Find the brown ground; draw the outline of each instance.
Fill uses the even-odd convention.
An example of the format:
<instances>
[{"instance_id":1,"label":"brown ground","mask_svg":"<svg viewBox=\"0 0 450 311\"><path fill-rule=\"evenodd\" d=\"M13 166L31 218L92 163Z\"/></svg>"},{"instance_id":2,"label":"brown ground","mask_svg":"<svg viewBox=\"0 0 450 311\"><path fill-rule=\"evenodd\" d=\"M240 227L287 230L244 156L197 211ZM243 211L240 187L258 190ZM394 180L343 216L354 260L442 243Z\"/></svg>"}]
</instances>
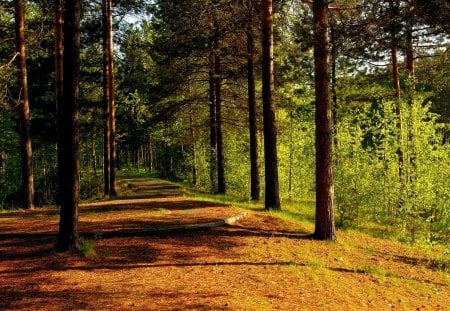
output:
<instances>
[{"instance_id":1,"label":"brown ground","mask_svg":"<svg viewBox=\"0 0 450 311\"><path fill-rule=\"evenodd\" d=\"M59 254L52 251L57 232L58 212L51 208L0 214L0 310L370 310L450 310L449 273L435 269L440 251L430 251L426 254L421 250L390 241L369 237L360 233L340 232L337 243L320 242L311 240L300 223L281 219L263 212L249 212L248 216L234 224L212 228L193 228L192 224L215 223L228 217L242 213L239 209L215 203L194 201L180 196L180 190L175 186L158 181L128 180L131 186L130 195L117 200L81 205L80 228L81 234L95 240L95 254L81 255Z\"/></svg>"}]
</instances>

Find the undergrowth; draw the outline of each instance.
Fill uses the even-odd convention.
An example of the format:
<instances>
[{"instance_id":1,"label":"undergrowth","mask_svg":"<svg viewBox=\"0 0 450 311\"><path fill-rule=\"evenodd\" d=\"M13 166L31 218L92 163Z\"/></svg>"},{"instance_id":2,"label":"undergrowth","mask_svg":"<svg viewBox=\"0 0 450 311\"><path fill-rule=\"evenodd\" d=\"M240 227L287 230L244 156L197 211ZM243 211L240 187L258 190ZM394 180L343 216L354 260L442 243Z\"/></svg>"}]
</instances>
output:
<instances>
[{"instance_id":1,"label":"undergrowth","mask_svg":"<svg viewBox=\"0 0 450 311\"><path fill-rule=\"evenodd\" d=\"M97 256L97 254L95 248L95 241L90 239L85 239L81 238L79 242L80 251L83 253L84 257L88 258L92 258Z\"/></svg>"}]
</instances>

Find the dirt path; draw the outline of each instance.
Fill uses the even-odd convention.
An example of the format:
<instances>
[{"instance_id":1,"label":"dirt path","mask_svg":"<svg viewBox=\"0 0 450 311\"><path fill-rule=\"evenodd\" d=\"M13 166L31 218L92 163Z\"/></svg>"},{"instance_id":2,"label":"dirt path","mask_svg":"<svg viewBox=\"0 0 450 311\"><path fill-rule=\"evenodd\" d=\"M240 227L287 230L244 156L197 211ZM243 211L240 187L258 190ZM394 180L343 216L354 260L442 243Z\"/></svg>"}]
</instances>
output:
<instances>
[{"instance_id":1,"label":"dirt path","mask_svg":"<svg viewBox=\"0 0 450 311\"><path fill-rule=\"evenodd\" d=\"M430 259L418 250L394 242L348 233L339 233L339 243L326 243L309 240L308 230L295 222L280 219L263 212L253 212L233 225L198 229L195 224L216 223L243 212L236 208L209 202L199 202L181 196L181 188L154 180L131 179L129 183L129 194L116 200L85 204L80 207L80 231L95 242L95 253L88 256L53 253L51 249L55 242L58 222L58 210L50 209L0 214L0 310L392 310L450 310L449 273L437 270Z\"/></svg>"}]
</instances>

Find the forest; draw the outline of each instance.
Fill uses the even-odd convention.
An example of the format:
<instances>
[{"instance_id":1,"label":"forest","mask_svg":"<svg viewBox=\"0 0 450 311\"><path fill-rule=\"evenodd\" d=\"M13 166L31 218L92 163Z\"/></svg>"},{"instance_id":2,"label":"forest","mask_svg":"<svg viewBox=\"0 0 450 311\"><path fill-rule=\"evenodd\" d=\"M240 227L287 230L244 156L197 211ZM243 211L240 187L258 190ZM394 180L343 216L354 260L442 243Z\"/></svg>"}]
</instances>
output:
<instances>
[{"instance_id":1,"label":"forest","mask_svg":"<svg viewBox=\"0 0 450 311\"><path fill-rule=\"evenodd\" d=\"M437 248L440 260L428 260L446 271L449 265L450 211L450 6L449 0L334 0L178 0L101 0L96 1L0 0L0 216L16 218L18 209L23 214L54 210L52 238L45 245L59 252L84 251L99 234L115 238L114 232L93 232L82 215L88 202L119 202L127 196L162 195L174 187L182 187L188 195L239 207L239 218L256 210L264 217L280 217L286 221L307 222L305 232L312 240L349 241L348 232L355 232L398 242L403 247ZM142 190L155 181L162 182L155 194ZM0 220L0 242L7 239L8 230ZM157 216L169 207L154 205ZM124 227L120 232L126 236L135 229ZM372 269L350 268L365 273L374 273ZM245 309L255 309L251 302Z\"/></svg>"},{"instance_id":2,"label":"forest","mask_svg":"<svg viewBox=\"0 0 450 311\"><path fill-rule=\"evenodd\" d=\"M268 194L267 179L261 180L269 166L274 166L278 176L269 177L269 188L279 188L275 205L269 202L269 207L280 208L280 201L315 201L315 115L316 103L314 83L314 45L312 5L306 1L275 1L273 29L273 68L271 107L277 121L263 118L263 82L260 72L268 61L262 53L261 4L257 1L177 2L117 1L112 8L114 78L105 89L105 53L101 3L84 3L81 22L79 101L80 194L82 198L113 194L108 185L109 174L102 174L109 161L104 155L110 151L103 132L108 126L107 88L113 88L114 132L110 146L114 146L114 170L156 171L160 177L183 182L212 193L229 193L254 200ZM438 241L448 238L449 219L449 101L450 87L448 3L444 0L429 3L409 1L337 1L328 8L327 31L327 72L323 73L328 93L325 98L332 117L328 139L332 139L336 222L339 226L356 225L365 218L402 227L405 238ZM24 18L29 116L18 114L24 92L16 71L14 9L12 1L3 1L1 13L1 147L0 204L3 209L26 208L32 200L38 207L55 204L57 200L56 103L57 97L55 63L54 3L47 1L28 1ZM34 177L34 199L26 198L21 172L25 161L20 152L22 135L17 125L28 118L28 135L32 149L32 169ZM262 139L268 136L263 119L276 123L277 133L267 142ZM263 155L271 141L268 150L275 150L275 158L267 160ZM317 149L324 149L322 140Z\"/></svg>"},{"instance_id":3,"label":"forest","mask_svg":"<svg viewBox=\"0 0 450 311\"><path fill-rule=\"evenodd\" d=\"M448 1L336 1L331 4L322 3L325 17L313 16L313 4L306 1L274 1L269 31L264 28L266 22L259 18L264 7L259 1L121 1L111 5L111 29L104 26L102 3L83 3L80 22L79 99L79 148L80 194L83 198L115 194L115 171L150 171L163 178L189 184L200 190L223 194L228 193L255 200L266 197L266 208L281 208L281 202L315 201L319 192L335 191L323 204L334 210L337 226L355 226L367 219L398 227L405 239L435 242L448 240L450 223L449 200L449 103L450 85ZM56 204L58 195L57 124L57 102L65 105L58 83L57 47L55 3L48 1L26 1L23 39L27 57L21 58L15 26L18 15L11 1L1 1L1 141L0 205L3 209ZM317 162L328 157L328 176L317 177ZM25 90L15 62L20 58L29 82ZM33 185L29 185L22 171L28 164ZM34 188L33 198L27 198L27 187ZM28 115L23 112L23 101L27 101ZM314 32L314 25L319 25L324 33ZM325 111L317 111L322 99ZM329 181L319 189L323 177ZM26 135L30 145L22 142Z\"/></svg>"}]
</instances>

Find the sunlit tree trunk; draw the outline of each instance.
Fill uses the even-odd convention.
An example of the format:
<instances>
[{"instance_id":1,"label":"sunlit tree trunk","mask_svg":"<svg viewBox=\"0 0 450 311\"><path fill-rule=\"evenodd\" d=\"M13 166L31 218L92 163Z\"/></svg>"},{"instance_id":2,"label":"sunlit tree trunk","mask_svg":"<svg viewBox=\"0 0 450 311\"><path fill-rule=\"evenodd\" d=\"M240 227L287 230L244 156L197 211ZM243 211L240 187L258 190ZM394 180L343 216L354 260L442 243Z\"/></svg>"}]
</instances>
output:
<instances>
[{"instance_id":1,"label":"sunlit tree trunk","mask_svg":"<svg viewBox=\"0 0 450 311\"><path fill-rule=\"evenodd\" d=\"M251 200L258 200L260 197L260 182L258 160L258 150L257 127L257 117L256 108L255 87L254 64L255 45L252 25L253 8L252 5L251 0L247 0L247 6L248 12L246 32L247 40L247 72L248 94L249 124L250 159L250 188L251 186L250 196Z\"/></svg>"},{"instance_id":2,"label":"sunlit tree trunk","mask_svg":"<svg viewBox=\"0 0 450 311\"><path fill-rule=\"evenodd\" d=\"M197 175L196 162L196 158L195 135L194 121L193 116L192 108L190 105L189 110L189 116L190 134L191 144L192 152L191 150L192 160L192 184L195 186L197 183Z\"/></svg>"},{"instance_id":3,"label":"sunlit tree trunk","mask_svg":"<svg viewBox=\"0 0 450 311\"><path fill-rule=\"evenodd\" d=\"M105 137L104 144L108 146L104 146L104 152L109 155L105 158L105 182L105 193L109 196L116 196L116 185L115 162L116 158L115 137L115 116L114 93L114 76L113 41L112 16L112 0L103 0L104 28L104 41L103 45L104 49L104 102L104 108L106 109L105 118Z\"/></svg>"},{"instance_id":4,"label":"sunlit tree trunk","mask_svg":"<svg viewBox=\"0 0 450 311\"><path fill-rule=\"evenodd\" d=\"M332 158L332 117L329 92L330 84L330 76L329 67L330 55L329 48L327 7L329 3L325 0L314 0L313 5L314 41L315 92L316 110L315 120L316 128L315 134L316 136L316 214L314 238L322 240L336 240L334 216L334 192Z\"/></svg>"},{"instance_id":5,"label":"sunlit tree trunk","mask_svg":"<svg viewBox=\"0 0 450 311\"><path fill-rule=\"evenodd\" d=\"M409 14L407 19L406 28L406 70L408 71L409 85L410 87L408 91L408 104L410 112L410 116L408 130L408 138L409 152L410 154L409 159L411 168L409 175L409 180L411 187L412 191L412 195L415 196L415 189L414 189L416 177L416 152L414 134L413 106L414 102L415 88L415 73L413 36L414 18L414 8L411 3L409 9Z\"/></svg>"},{"instance_id":6,"label":"sunlit tree trunk","mask_svg":"<svg viewBox=\"0 0 450 311\"><path fill-rule=\"evenodd\" d=\"M335 151L338 146L338 140L337 136L338 132L337 127L338 129L338 110L337 95L336 86L337 80L336 76L337 58L337 52L335 28L334 23L331 23L330 29L331 45L331 87L332 109L332 116L333 136L333 140Z\"/></svg>"},{"instance_id":7,"label":"sunlit tree trunk","mask_svg":"<svg viewBox=\"0 0 450 311\"><path fill-rule=\"evenodd\" d=\"M79 159L79 141L80 137L79 128L79 87L80 65L80 19L81 5L79 0L65 1L64 20L64 49L63 72L63 105L61 105L60 136L60 147L62 155L61 172L65 179L59 181L60 196L61 202L59 233L56 248L61 251L70 251L78 248L78 217L80 164Z\"/></svg>"},{"instance_id":8,"label":"sunlit tree trunk","mask_svg":"<svg viewBox=\"0 0 450 311\"><path fill-rule=\"evenodd\" d=\"M215 59L215 82L214 80L215 88L215 96L216 118L216 124L217 146L217 192L220 194L225 194L226 190L224 161L223 146L222 122L221 105L221 62L220 57L216 52Z\"/></svg>"},{"instance_id":9,"label":"sunlit tree trunk","mask_svg":"<svg viewBox=\"0 0 450 311\"><path fill-rule=\"evenodd\" d=\"M272 0L262 0L261 5L262 44L262 88L263 110L264 138L265 172L265 209L281 209L279 194L278 161L277 154L277 127L275 115L274 88L273 55L273 9Z\"/></svg>"},{"instance_id":10,"label":"sunlit tree trunk","mask_svg":"<svg viewBox=\"0 0 450 311\"><path fill-rule=\"evenodd\" d=\"M397 151L398 163L398 170L399 178L402 188L404 183L404 156L402 146L402 130L402 119L400 103L401 93L400 86L400 82L398 60L398 46L396 20L399 17L395 10L398 10L398 2L396 6L393 0L389 1L391 13L391 25L390 29L391 41L391 50L392 72L393 84L394 90L394 94L396 101L396 106L395 108L397 133L398 145Z\"/></svg>"},{"instance_id":11,"label":"sunlit tree trunk","mask_svg":"<svg viewBox=\"0 0 450 311\"><path fill-rule=\"evenodd\" d=\"M31 133L30 111L29 106L27 79L26 58L24 22L24 7L23 0L15 0L15 25L17 64L18 80L20 85L19 106L18 104L19 114L20 146L21 170L21 204L23 209L34 209L34 191L33 168L32 154Z\"/></svg>"},{"instance_id":12,"label":"sunlit tree trunk","mask_svg":"<svg viewBox=\"0 0 450 311\"><path fill-rule=\"evenodd\" d=\"M108 47L108 41L107 26L108 22L107 13L107 0L102 0L103 20L103 115L103 164L104 186L104 194L106 197L110 196L110 174L111 164L110 158L111 154L110 150L111 142L110 144L111 138L110 124L109 120L110 118L109 107L109 103L108 99L110 98L109 92L110 90L108 86L108 53L107 55Z\"/></svg>"},{"instance_id":13,"label":"sunlit tree trunk","mask_svg":"<svg viewBox=\"0 0 450 311\"><path fill-rule=\"evenodd\" d=\"M209 61L209 116L210 138L210 177L211 193L217 193L217 185L216 181L217 171L217 147L216 116L215 93L215 82L214 78L215 66L215 61L214 52L210 50Z\"/></svg>"},{"instance_id":14,"label":"sunlit tree trunk","mask_svg":"<svg viewBox=\"0 0 450 311\"><path fill-rule=\"evenodd\" d=\"M113 30L112 7L112 0L106 0L106 10L107 20L106 24L107 58L107 77L108 99L109 121L110 141L109 139L110 147L110 171L109 169L110 176L109 180L110 184L109 189L111 197L116 195L116 178L115 165L116 159L115 136L116 131L115 120L115 112L114 89L114 65L113 42Z\"/></svg>"}]
</instances>

